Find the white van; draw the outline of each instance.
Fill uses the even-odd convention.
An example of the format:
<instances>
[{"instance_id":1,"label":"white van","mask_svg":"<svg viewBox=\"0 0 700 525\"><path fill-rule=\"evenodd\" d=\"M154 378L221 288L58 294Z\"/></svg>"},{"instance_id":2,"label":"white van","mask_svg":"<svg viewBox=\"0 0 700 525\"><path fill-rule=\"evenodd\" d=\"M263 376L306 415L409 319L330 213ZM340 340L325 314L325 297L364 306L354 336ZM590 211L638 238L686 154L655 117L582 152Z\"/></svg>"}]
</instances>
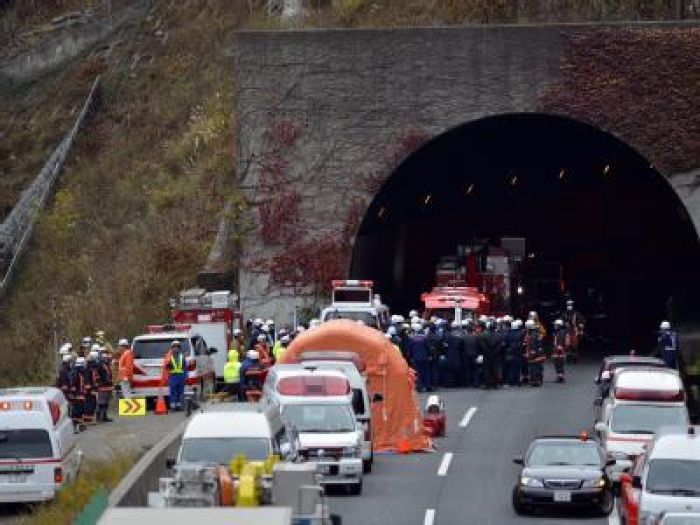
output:
<instances>
[{"instance_id":1,"label":"white van","mask_svg":"<svg viewBox=\"0 0 700 525\"><path fill-rule=\"evenodd\" d=\"M22 388L0 389L0 503L6 503L47 501L53 499L63 485L74 480L78 476L82 455L76 445L76 438L71 420L68 413L68 404L62 392L57 387Z\"/></svg>"},{"instance_id":2,"label":"white van","mask_svg":"<svg viewBox=\"0 0 700 525\"><path fill-rule=\"evenodd\" d=\"M333 370L309 370L301 368L282 370L275 366L270 369L263 390L262 404L266 406L278 406L285 421L293 428L298 440L298 454L303 460L315 462L322 477L322 486L335 485L347 487L351 494L360 494L362 490L362 476L363 472L362 449L364 430L357 421L352 406L352 396L349 381L343 373Z\"/></svg>"},{"instance_id":3,"label":"white van","mask_svg":"<svg viewBox=\"0 0 700 525\"><path fill-rule=\"evenodd\" d=\"M617 460L611 471L611 479L617 483L623 471L630 468L636 458L651 441L656 431L665 426L688 425L689 416L685 403L685 394L681 379L675 370L657 368L632 368L618 370L614 378L610 394L603 407L603 419L595 423L595 429L599 434L608 458Z\"/></svg>"},{"instance_id":4,"label":"white van","mask_svg":"<svg viewBox=\"0 0 700 525\"><path fill-rule=\"evenodd\" d=\"M228 404L229 410L218 407L216 412L206 412L195 415L186 427L176 461L171 459L167 460L167 467L172 468L175 464L194 463L215 463L228 467L235 458L242 455L249 461L264 462L272 455L288 456L296 448L287 432L278 410L273 407L263 409L258 406L240 409L233 404ZM262 477L263 501L271 503L272 485L272 476L266 475Z\"/></svg>"}]
</instances>

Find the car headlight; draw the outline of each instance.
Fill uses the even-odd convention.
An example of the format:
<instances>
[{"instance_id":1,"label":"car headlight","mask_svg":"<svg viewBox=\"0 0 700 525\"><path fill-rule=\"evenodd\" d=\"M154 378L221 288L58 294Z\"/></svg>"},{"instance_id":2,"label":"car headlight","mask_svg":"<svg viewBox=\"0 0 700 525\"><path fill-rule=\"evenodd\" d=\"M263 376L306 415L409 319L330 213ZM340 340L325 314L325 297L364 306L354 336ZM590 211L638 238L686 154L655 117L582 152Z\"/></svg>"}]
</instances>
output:
<instances>
[{"instance_id":1,"label":"car headlight","mask_svg":"<svg viewBox=\"0 0 700 525\"><path fill-rule=\"evenodd\" d=\"M352 446L348 447L344 447L343 450L343 456L346 457L355 457L358 455L359 451L359 447L357 446Z\"/></svg>"},{"instance_id":2,"label":"car headlight","mask_svg":"<svg viewBox=\"0 0 700 525\"><path fill-rule=\"evenodd\" d=\"M535 488L540 488L544 487L542 480L525 476L520 476L520 482L521 486Z\"/></svg>"},{"instance_id":3,"label":"car headlight","mask_svg":"<svg viewBox=\"0 0 700 525\"><path fill-rule=\"evenodd\" d=\"M606 486L606 479L603 477L601 477L597 479L585 480L583 484L583 487L588 488L602 488Z\"/></svg>"}]
</instances>

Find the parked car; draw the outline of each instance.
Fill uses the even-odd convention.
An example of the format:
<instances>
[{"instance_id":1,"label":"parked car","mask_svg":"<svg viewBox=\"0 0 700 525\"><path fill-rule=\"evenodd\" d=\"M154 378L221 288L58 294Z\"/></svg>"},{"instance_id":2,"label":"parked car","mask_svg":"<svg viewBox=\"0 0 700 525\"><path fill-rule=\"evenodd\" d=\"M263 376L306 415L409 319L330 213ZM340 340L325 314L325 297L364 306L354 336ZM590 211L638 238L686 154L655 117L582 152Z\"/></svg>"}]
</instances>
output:
<instances>
[{"instance_id":1,"label":"parked car","mask_svg":"<svg viewBox=\"0 0 700 525\"><path fill-rule=\"evenodd\" d=\"M665 512L700 512L700 437L698 433L700 427L692 426L662 428L646 450L638 457L629 473L624 473L620 476L621 490L621 500L620 511L622 519L627 525L655 525Z\"/></svg>"},{"instance_id":2,"label":"parked car","mask_svg":"<svg viewBox=\"0 0 700 525\"><path fill-rule=\"evenodd\" d=\"M52 500L64 485L76 479L83 455L78 448L72 422L68 413L68 404L63 393L58 388L31 388L0 389L0 503L34 502Z\"/></svg>"},{"instance_id":3,"label":"parked car","mask_svg":"<svg viewBox=\"0 0 700 525\"><path fill-rule=\"evenodd\" d=\"M606 460L604 452L597 442L584 436L553 436L536 438L530 445L524 457L515 457L514 462L522 466L512 493L512 505L518 515L532 514L538 507L570 507L589 508L603 515L610 514L614 504L612 485L605 469L613 464L615 460Z\"/></svg>"}]
</instances>

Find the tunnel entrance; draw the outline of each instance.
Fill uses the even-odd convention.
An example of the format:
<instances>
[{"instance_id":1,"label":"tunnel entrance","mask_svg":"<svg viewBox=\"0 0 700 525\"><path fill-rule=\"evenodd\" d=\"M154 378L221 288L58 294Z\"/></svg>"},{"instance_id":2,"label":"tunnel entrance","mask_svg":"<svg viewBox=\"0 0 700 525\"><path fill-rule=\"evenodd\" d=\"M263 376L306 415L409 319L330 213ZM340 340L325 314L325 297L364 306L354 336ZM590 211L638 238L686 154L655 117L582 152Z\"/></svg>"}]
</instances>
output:
<instances>
[{"instance_id":1,"label":"tunnel entrance","mask_svg":"<svg viewBox=\"0 0 700 525\"><path fill-rule=\"evenodd\" d=\"M473 121L446 132L420 148L395 169L368 208L354 246L350 272L352 278L373 279L386 302L398 313L421 305L419 296L436 284L436 267L442 258L486 240L496 247L504 237L524 239L526 263L560 269L560 290L569 293L597 332L625 344L647 346L660 318L668 316L676 292L696 287L700 252L696 230L684 206L667 181L645 158L615 137L592 126L562 117L539 114L510 114ZM513 292L511 309L520 314L538 305L523 283L519 283L524 288L522 297Z\"/></svg>"}]
</instances>

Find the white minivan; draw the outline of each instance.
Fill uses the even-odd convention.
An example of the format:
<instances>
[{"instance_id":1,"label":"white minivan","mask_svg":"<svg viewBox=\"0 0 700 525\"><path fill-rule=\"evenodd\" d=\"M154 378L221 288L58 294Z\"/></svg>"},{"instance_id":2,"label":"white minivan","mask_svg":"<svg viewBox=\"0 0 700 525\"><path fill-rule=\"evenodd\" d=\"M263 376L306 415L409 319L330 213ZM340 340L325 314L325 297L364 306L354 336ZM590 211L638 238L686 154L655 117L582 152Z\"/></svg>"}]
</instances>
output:
<instances>
[{"instance_id":1,"label":"white minivan","mask_svg":"<svg viewBox=\"0 0 700 525\"><path fill-rule=\"evenodd\" d=\"M74 480L78 474L82 456L76 445L76 438L71 420L68 413L68 404L61 390L52 387L20 388L0 389L0 503L38 502L52 500L63 485Z\"/></svg>"}]
</instances>

